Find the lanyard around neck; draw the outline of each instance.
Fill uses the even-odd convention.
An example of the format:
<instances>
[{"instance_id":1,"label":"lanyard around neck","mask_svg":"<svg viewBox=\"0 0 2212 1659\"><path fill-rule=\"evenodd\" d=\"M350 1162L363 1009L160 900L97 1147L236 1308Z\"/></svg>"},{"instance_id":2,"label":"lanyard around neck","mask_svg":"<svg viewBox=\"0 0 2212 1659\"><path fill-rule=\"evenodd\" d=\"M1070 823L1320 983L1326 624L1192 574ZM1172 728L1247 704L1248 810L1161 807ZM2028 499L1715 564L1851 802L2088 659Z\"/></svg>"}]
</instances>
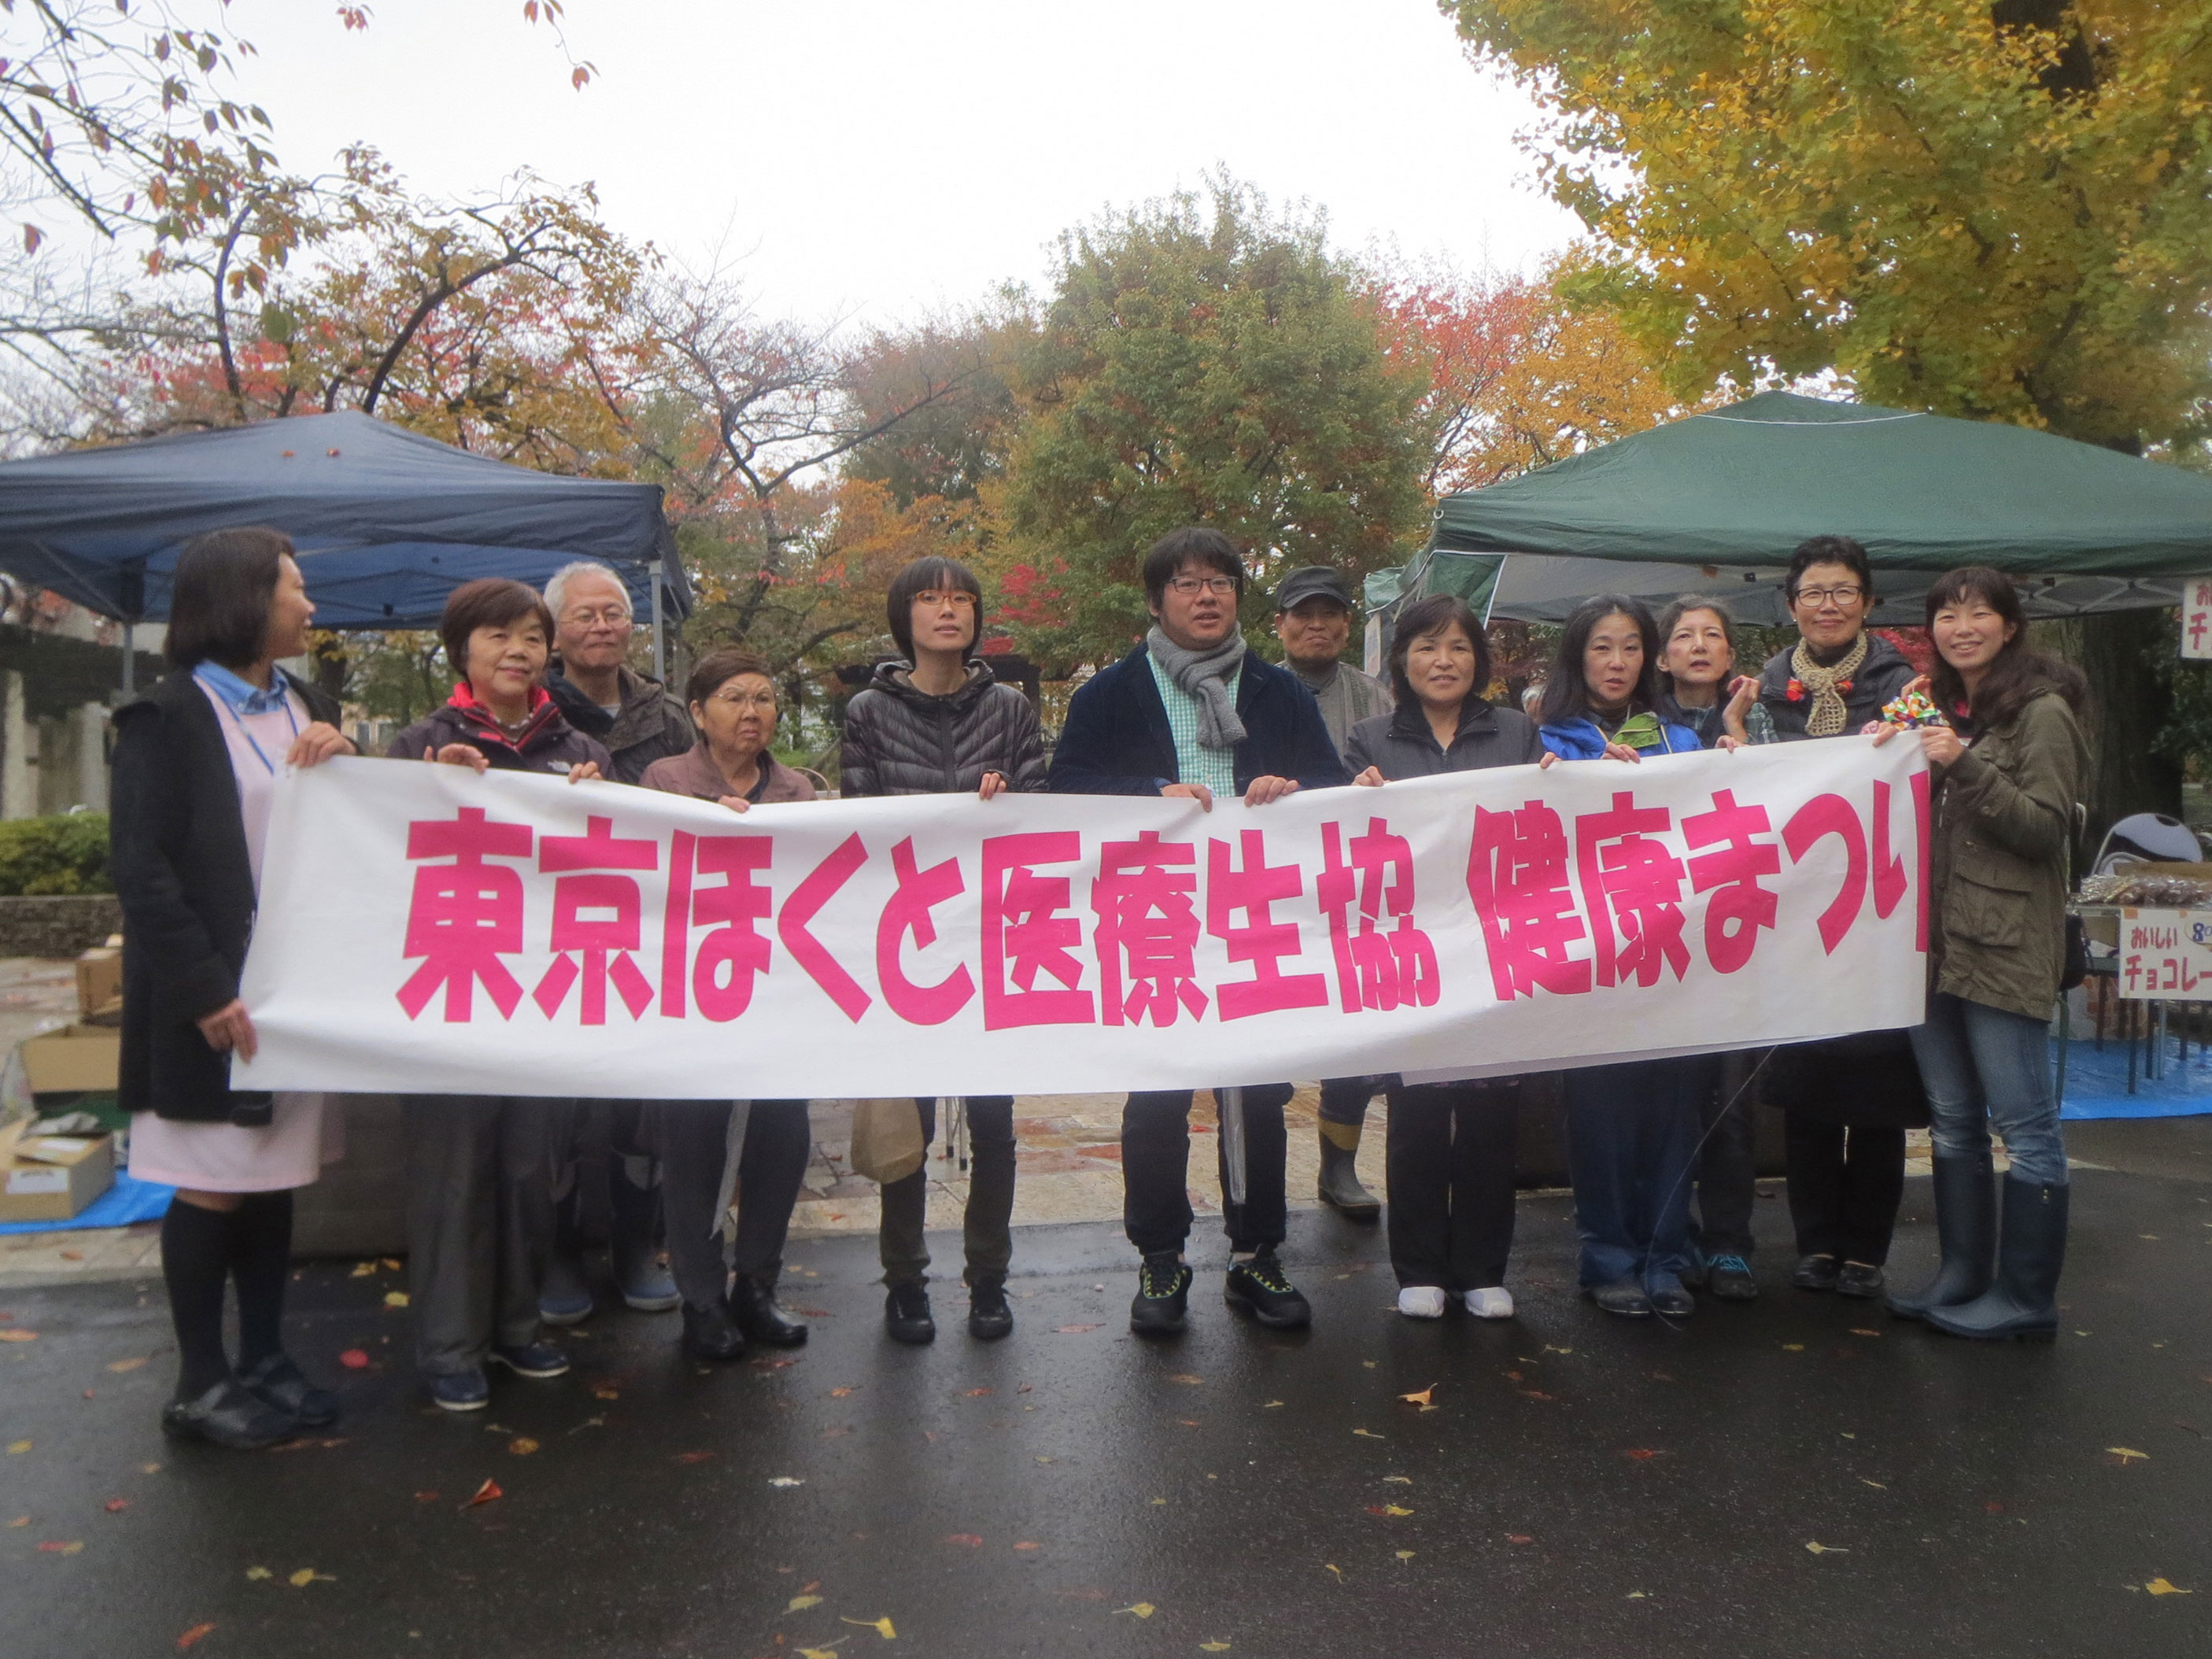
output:
<instances>
[{"instance_id":1,"label":"lanyard around neck","mask_svg":"<svg viewBox=\"0 0 2212 1659\"><path fill-rule=\"evenodd\" d=\"M224 699L218 697L217 702L229 715L240 734L244 736L266 771L273 776L276 769L236 710ZM292 709L290 697L286 695L281 704L295 739L300 732L300 727Z\"/></svg>"}]
</instances>

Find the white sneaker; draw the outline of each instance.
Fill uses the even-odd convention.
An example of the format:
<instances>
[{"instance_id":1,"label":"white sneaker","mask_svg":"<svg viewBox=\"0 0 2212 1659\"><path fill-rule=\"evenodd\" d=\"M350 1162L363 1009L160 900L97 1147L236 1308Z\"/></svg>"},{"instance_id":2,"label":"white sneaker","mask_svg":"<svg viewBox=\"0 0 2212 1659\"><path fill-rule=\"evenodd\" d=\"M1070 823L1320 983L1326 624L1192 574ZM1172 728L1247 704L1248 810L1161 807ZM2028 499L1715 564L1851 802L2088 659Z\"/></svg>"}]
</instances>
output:
<instances>
[{"instance_id":1,"label":"white sneaker","mask_svg":"<svg viewBox=\"0 0 2212 1659\"><path fill-rule=\"evenodd\" d=\"M1441 1318L1444 1313L1447 1297L1443 1289L1434 1286L1411 1286L1400 1290L1397 1304L1398 1311L1405 1316L1431 1320Z\"/></svg>"},{"instance_id":2,"label":"white sneaker","mask_svg":"<svg viewBox=\"0 0 2212 1659\"><path fill-rule=\"evenodd\" d=\"M1510 1291L1502 1287L1488 1287L1465 1291L1463 1299L1466 1310L1474 1317L1489 1320L1511 1319L1515 1313L1515 1304Z\"/></svg>"}]
</instances>

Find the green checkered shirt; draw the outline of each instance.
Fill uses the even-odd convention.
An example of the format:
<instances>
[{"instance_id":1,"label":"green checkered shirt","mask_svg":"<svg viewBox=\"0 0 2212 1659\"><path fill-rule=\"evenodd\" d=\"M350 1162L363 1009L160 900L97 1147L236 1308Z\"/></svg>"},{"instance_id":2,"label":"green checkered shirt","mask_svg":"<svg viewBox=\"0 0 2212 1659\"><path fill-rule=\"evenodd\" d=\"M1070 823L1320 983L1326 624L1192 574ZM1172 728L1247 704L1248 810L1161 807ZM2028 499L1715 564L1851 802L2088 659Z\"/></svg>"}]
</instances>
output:
<instances>
[{"instance_id":1,"label":"green checkered shirt","mask_svg":"<svg viewBox=\"0 0 2212 1659\"><path fill-rule=\"evenodd\" d=\"M1200 713L1199 700L1180 690L1148 650L1146 658L1164 706L1176 753L1178 782L1204 784L1218 799L1233 799L1237 793L1233 751L1211 749L1199 742Z\"/></svg>"}]
</instances>

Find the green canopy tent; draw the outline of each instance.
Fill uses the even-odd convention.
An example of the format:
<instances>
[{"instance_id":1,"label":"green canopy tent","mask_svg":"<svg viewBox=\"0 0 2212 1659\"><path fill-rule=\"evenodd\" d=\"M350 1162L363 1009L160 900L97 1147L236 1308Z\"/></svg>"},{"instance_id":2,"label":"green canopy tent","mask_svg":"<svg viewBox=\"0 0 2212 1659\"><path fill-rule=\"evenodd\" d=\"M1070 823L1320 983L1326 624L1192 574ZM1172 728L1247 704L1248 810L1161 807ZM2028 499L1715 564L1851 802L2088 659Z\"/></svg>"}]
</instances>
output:
<instances>
[{"instance_id":1,"label":"green canopy tent","mask_svg":"<svg viewBox=\"0 0 2212 1659\"><path fill-rule=\"evenodd\" d=\"M1818 532L1850 535L1866 546L1877 574L1880 623L1919 623L1921 598L1934 575L1963 564L1990 563L2014 577L2030 616L2063 617L2179 604L2184 579L2212 573L2212 477L2023 428L1943 417L1768 392L1721 410L1680 420L1498 483L1445 498L1429 549L1404 573L1403 593L1449 591L1488 598L1490 615L1557 622L1594 592L1624 592L1659 603L1687 592L1726 595L1741 621L1786 623L1778 580L1796 544Z\"/></svg>"}]
</instances>

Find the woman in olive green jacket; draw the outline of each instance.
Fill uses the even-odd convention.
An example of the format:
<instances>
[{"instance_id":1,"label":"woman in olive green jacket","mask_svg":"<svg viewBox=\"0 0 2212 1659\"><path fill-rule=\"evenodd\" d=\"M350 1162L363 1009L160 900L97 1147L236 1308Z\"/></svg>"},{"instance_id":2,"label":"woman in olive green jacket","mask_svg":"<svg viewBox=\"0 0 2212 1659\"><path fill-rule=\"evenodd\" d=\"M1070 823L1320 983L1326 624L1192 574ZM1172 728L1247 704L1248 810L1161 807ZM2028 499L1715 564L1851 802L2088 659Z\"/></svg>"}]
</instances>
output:
<instances>
[{"instance_id":1,"label":"woman in olive green jacket","mask_svg":"<svg viewBox=\"0 0 2212 1659\"><path fill-rule=\"evenodd\" d=\"M1890 1297L1892 1311L1963 1337L2050 1340L2056 1332L2055 1290L2064 1255L2069 1178L2045 1034L2063 967L2068 850L2087 755L2075 714L2084 688L2077 671L2027 648L2020 603L2008 578L1979 566L1949 573L1929 592L1926 615L1939 658L1929 694L1952 725L1923 727L1916 733L1937 777L1929 905L1931 981L1927 1021L1911 1034L1930 1106L1941 1266L1926 1287ZM1998 1243L1990 1127L2004 1137L2011 1167L2003 1184L2002 1243Z\"/></svg>"}]
</instances>

